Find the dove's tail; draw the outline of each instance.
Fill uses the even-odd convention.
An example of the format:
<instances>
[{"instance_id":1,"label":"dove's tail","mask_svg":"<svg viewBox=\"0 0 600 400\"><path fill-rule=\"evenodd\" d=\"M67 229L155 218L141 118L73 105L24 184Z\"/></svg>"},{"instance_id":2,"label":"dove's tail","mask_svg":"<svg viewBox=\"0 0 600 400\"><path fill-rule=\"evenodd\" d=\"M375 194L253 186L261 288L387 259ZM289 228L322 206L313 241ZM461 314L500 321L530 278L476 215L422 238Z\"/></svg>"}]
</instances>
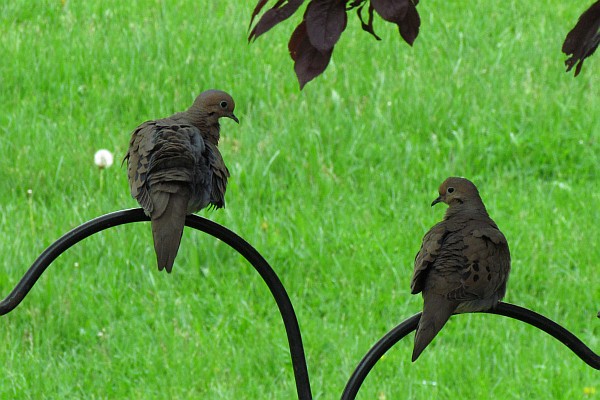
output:
<instances>
[{"instance_id":1,"label":"dove's tail","mask_svg":"<svg viewBox=\"0 0 600 400\"><path fill-rule=\"evenodd\" d=\"M412 355L412 361L414 362L442 328L456 309L458 303L449 301L442 296L430 295L425 298L423 312L419 321L415 336L414 347Z\"/></svg>"},{"instance_id":2,"label":"dove's tail","mask_svg":"<svg viewBox=\"0 0 600 400\"><path fill-rule=\"evenodd\" d=\"M179 247L184 227L188 200L188 196L177 194L170 194L167 205L163 213L157 218L152 217L152 230L157 261L159 270L165 269L169 274L172 270L173 266Z\"/></svg>"}]
</instances>

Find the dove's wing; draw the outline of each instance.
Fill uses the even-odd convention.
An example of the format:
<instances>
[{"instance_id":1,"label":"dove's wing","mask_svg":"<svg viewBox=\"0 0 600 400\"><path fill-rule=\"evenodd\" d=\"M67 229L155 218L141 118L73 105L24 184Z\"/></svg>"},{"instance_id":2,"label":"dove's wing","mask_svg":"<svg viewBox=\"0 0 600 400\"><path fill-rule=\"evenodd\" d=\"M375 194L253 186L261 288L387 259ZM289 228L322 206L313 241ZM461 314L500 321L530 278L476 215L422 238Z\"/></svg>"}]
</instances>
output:
<instances>
[{"instance_id":1,"label":"dove's wing","mask_svg":"<svg viewBox=\"0 0 600 400\"><path fill-rule=\"evenodd\" d=\"M464 236L464 245L463 256L467 260L461 271L461 280L462 284L460 288L448 294L449 299L462 301L488 299L484 304L494 305L503 298L506 290L506 283L510 270L510 254L507 241L503 234L492 224L486 221L480 222L474 221ZM481 306L486 307L486 305L475 302L474 304L466 305L459 310L463 312L472 309L476 309Z\"/></svg>"},{"instance_id":2,"label":"dove's wing","mask_svg":"<svg viewBox=\"0 0 600 400\"><path fill-rule=\"evenodd\" d=\"M158 217L163 213L168 201L170 194L178 192L182 185L192 187L198 161L205 149L204 143L197 128L192 125L177 123L167 119L159 121L152 121L144 123L133 132L128 153L126 157L128 161L128 174L131 192L132 196L138 201L147 214Z\"/></svg>"},{"instance_id":3,"label":"dove's wing","mask_svg":"<svg viewBox=\"0 0 600 400\"><path fill-rule=\"evenodd\" d=\"M124 159L127 161L128 168L127 170L131 196L137 200L148 215L153 211L153 206L146 188L146 182L150 159L150 155L153 150L155 142L153 139L157 124L153 121L149 121L142 124L133 131L131 137L127 154Z\"/></svg>"},{"instance_id":4,"label":"dove's wing","mask_svg":"<svg viewBox=\"0 0 600 400\"><path fill-rule=\"evenodd\" d=\"M206 142L206 155L211 173L210 190L210 204L217 208L221 208L225 206L225 193L228 179L230 175L228 169L225 164L218 148L210 142Z\"/></svg>"}]
</instances>

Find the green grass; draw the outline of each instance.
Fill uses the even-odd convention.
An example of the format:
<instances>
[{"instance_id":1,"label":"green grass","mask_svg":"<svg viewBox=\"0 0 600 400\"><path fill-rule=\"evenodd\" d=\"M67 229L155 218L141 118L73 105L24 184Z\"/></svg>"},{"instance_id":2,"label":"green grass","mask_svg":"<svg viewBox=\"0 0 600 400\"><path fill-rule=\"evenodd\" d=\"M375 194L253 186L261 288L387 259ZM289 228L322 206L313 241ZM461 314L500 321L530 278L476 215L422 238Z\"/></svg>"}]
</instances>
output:
<instances>
[{"instance_id":1,"label":"green grass","mask_svg":"<svg viewBox=\"0 0 600 400\"><path fill-rule=\"evenodd\" d=\"M14 0L0 3L0 255L0 294L7 295L42 250L68 230L103 213L138 206L129 195L125 170L117 165L100 172L92 162L97 148L111 149L120 162L136 124L187 108L199 91L216 87L233 93L241 125L223 121L221 150L232 173L225 210L199 213L234 230L258 249L281 277L296 309L301 326L315 399L337 399L358 361L382 335L421 308L422 299L409 293L413 257L427 228L442 218L444 206L428 207L440 183L451 174L469 177L477 184L490 213L509 240L514 264L506 300L535 310L565 325L595 350L600 350L600 321L595 316L600 307L600 233L599 54L587 61L579 78L564 73L560 44L586 5L554 1L457 2L421 1L422 29L413 49L402 43L394 27L376 18L380 43L362 31L353 14L326 73L299 93L286 43L299 15L248 46L245 41L247 24L254 2L144 1L67 2ZM199 232L186 229L173 275L157 272L148 223L118 227L89 238L58 258L16 310L0 319L0 398L39 399L81 398L86 399L292 399L296 394L283 325L267 288L250 266L227 246ZM394 347L372 371L359 394L360 399L469 399L592 398L600 397L600 376L556 341L529 326L497 316L469 315L454 317L416 363L411 364L412 335Z\"/></svg>"}]
</instances>

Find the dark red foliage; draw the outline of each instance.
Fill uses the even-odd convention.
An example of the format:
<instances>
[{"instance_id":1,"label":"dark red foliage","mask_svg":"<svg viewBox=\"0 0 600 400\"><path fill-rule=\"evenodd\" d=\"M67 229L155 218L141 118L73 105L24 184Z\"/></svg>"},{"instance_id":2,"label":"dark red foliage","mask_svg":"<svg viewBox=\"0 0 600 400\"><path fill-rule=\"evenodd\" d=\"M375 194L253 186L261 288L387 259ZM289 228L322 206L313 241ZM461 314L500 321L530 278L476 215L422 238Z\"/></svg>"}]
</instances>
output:
<instances>
[{"instance_id":1,"label":"dark red foliage","mask_svg":"<svg viewBox=\"0 0 600 400\"><path fill-rule=\"evenodd\" d=\"M316 48L322 51L327 51L333 49L347 25L347 17L344 1L313 0L308 6L305 14L304 21L306 21L306 30L311 43Z\"/></svg>"},{"instance_id":2,"label":"dark red foliage","mask_svg":"<svg viewBox=\"0 0 600 400\"><path fill-rule=\"evenodd\" d=\"M278 0L273 7L266 12L260 19L251 31L249 35L249 41L257 38L268 31L277 24L289 18L302 4L305 0ZM253 12L250 24L251 26L254 20L254 19L260 11L266 4L269 0L259 0L259 1Z\"/></svg>"},{"instance_id":3,"label":"dark red foliage","mask_svg":"<svg viewBox=\"0 0 600 400\"><path fill-rule=\"evenodd\" d=\"M303 21L297 27L293 33L288 44L288 47L291 57L295 63L294 68L300 84L300 90L311 80L322 73L326 68L330 60L333 50L333 46L328 50L322 51L318 49L312 44L307 31L307 22Z\"/></svg>"},{"instance_id":4,"label":"dark red foliage","mask_svg":"<svg viewBox=\"0 0 600 400\"><path fill-rule=\"evenodd\" d=\"M402 37L408 44L412 46L418 35L420 26L420 17L416 9L416 3L409 1L406 13L402 21L398 25L400 33Z\"/></svg>"},{"instance_id":5,"label":"dark red foliage","mask_svg":"<svg viewBox=\"0 0 600 400\"><path fill-rule=\"evenodd\" d=\"M403 20L406 14L410 0L371 0L371 4L377 13L385 20L390 22L397 23Z\"/></svg>"},{"instance_id":6,"label":"dark red foliage","mask_svg":"<svg viewBox=\"0 0 600 400\"><path fill-rule=\"evenodd\" d=\"M600 0L599 0L581 15L576 25L567 35L562 47L563 54L571 55L565 62L567 66L567 73L577 64L574 75L576 76L580 73L584 60L593 54L600 43Z\"/></svg>"},{"instance_id":7,"label":"dark red foliage","mask_svg":"<svg viewBox=\"0 0 600 400\"><path fill-rule=\"evenodd\" d=\"M252 13L250 22L249 27L253 25L252 24L255 18L261 10L266 4L269 0L259 0L255 8Z\"/></svg>"},{"instance_id":8,"label":"dark red foliage","mask_svg":"<svg viewBox=\"0 0 600 400\"><path fill-rule=\"evenodd\" d=\"M420 22L420 18L416 10L416 4L418 4L418 0L371 0L371 5L375 10L384 20L397 24L401 35L406 42L412 46L419 32Z\"/></svg>"},{"instance_id":9,"label":"dark red foliage","mask_svg":"<svg viewBox=\"0 0 600 400\"><path fill-rule=\"evenodd\" d=\"M295 29L290 39L288 46L292 58L295 64L294 68L302 89L306 83L322 73L327 67L336 44L347 25L347 12L356 8L363 29L380 41L373 28L373 15L375 10L384 20L397 24L401 37L411 46L419 33L420 21L416 8L419 0L310 0L304 14L302 22ZM250 31L249 41L254 40L279 23L287 19L297 11L305 0L277 0L271 8L266 11ZM270 0L259 0L251 16L250 27L255 19ZM368 2L368 21L363 20L362 11Z\"/></svg>"}]
</instances>

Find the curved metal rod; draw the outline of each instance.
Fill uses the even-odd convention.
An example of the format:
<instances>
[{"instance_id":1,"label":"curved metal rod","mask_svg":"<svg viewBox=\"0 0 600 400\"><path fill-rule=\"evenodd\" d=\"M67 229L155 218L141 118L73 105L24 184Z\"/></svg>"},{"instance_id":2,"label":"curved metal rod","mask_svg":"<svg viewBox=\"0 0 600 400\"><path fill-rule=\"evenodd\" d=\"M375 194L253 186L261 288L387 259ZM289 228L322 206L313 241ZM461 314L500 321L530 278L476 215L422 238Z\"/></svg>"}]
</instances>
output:
<instances>
[{"instance_id":1,"label":"curved metal rod","mask_svg":"<svg viewBox=\"0 0 600 400\"><path fill-rule=\"evenodd\" d=\"M522 307L508 303L500 302L494 310L482 312L510 317L529 324L549 334L565 345L586 363L596 369L600 369L600 355L595 353L573 334L560 325L538 313ZM347 383L341 398L343 400L355 399L359 389L366 377L374 366L385 353L399 341L416 329L422 313L418 313L402 322L390 331L375 344L361 360Z\"/></svg>"},{"instance_id":2,"label":"curved metal rod","mask_svg":"<svg viewBox=\"0 0 600 400\"><path fill-rule=\"evenodd\" d=\"M416 329L421 316L421 312L407 319L398 325L381 338L367 353L359 363L347 383L342 395L341 399L346 400L355 399L359 389L366 377L374 366L385 353L400 340Z\"/></svg>"},{"instance_id":3,"label":"curved metal rod","mask_svg":"<svg viewBox=\"0 0 600 400\"><path fill-rule=\"evenodd\" d=\"M311 390L302 340L297 318L291 302L287 293L279 278L264 258L245 240L230 230L210 220L195 215L191 215L186 217L186 225L190 227L204 232L224 242L243 256L256 270L261 276L269 288L277 304L283 320L289 344L297 391L299 400L308 400L312 398ZM61 254L72 246L84 239L100 231L119 225L149 220L141 208L118 211L101 216L85 223L67 233L47 248L35 261L20 281L8 296L0 302L0 315L6 314L18 306L48 266Z\"/></svg>"}]
</instances>

